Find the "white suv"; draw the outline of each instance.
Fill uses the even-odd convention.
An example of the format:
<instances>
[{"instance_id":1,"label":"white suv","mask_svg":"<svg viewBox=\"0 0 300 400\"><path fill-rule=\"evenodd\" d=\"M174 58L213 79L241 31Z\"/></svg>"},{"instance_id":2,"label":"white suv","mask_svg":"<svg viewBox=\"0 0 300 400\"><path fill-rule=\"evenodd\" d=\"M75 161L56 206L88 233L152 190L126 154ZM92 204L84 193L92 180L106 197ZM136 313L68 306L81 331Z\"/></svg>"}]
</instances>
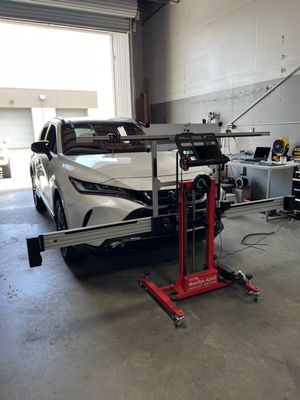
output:
<instances>
[{"instance_id":1,"label":"white suv","mask_svg":"<svg viewBox=\"0 0 300 400\"><path fill-rule=\"evenodd\" d=\"M33 154L31 160L30 169L34 202L38 211L42 212L48 209L55 221L58 230L72 228L91 226L150 216L152 215L152 187L151 154L147 149L150 145L144 141L101 141L92 139L99 136L130 135L145 135L141 125L133 119L94 120L83 118L63 119L55 118L44 126L39 141L32 144ZM175 181L176 172L176 151L158 151L158 174L161 182ZM150 239L154 236L169 235L176 233L176 228L170 224L168 231L139 235L137 237L106 241L98 240L86 244L83 248L104 248L109 249L119 245L123 245L130 240ZM160 214L174 213L175 202L175 185L159 190L159 200ZM82 248L67 247L62 249L62 254L66 260L70 261L78 257L78 249L82 252ZM210 174L211 170L207 167L201 167L185 173L185 179L193 179L200 173Z\"/></svg>"}]
</instances>

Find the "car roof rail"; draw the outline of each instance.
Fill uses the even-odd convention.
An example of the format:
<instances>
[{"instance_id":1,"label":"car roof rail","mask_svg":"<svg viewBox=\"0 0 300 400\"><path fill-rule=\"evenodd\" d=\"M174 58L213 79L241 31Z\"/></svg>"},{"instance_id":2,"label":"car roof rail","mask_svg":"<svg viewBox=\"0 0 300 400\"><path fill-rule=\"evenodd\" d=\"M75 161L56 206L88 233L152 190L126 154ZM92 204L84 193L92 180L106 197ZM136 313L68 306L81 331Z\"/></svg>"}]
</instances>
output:
<instances>
[{"instance_id":1,"label":"car roof rail","mask_svg":"<svg viewBox=\"0 0 300 400\"><path fill-rule=\"evenodd\" d=\"M52 119L57 119L61 121L63 123L65 123L65 119L61 117L57 116Z\"/></svg>"}]
</instances>

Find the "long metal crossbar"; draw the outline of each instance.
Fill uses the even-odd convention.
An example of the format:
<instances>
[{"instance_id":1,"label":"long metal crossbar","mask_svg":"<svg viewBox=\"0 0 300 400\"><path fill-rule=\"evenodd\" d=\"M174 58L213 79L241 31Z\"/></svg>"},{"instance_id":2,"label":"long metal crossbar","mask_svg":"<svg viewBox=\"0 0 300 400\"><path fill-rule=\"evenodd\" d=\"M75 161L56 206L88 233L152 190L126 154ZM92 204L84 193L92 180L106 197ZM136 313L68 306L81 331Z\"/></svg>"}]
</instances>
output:
<instances>
[{"instance_id":1,"label":"long metal crossbar","mask_svg":"<svg viewBox=\"0 0 300 400\"><path fill-rule=\"evenodd\" d=\"M40 266L42 263L41 251L42 252L52 249L83 244L95 240L108 240L121 237L135 235L152 232L155 219L151 217L142 218L119 222L88 227L49 232L32 238L27 238L27 243L30 267ZM242 216L250 213L254 213L268 211L276 209L284 209L284 197L278 197L269 199L254 201L246 203L236 204L231 205L229 209L223 212L222 216L227 218ZM155 218L160 220L165 217L176 216L176 214L166 214ZM204 229L204 226L198 226L196 230Z\"/></svg>"},{"instance_id":2,"label":"long metal crossbar","mask_svg":"<svg viewBox=\"0 0 300 400\"><path fill-rule=\"evenodd\" d=\"M252 201L244 203L232 204L229 209L224 212L223 216L228 217L235 217L242 216L247 214L263 212L274 210L284 210L285 206L285 197L278 197L274 198Z\"/></svg>"}]
</instances>

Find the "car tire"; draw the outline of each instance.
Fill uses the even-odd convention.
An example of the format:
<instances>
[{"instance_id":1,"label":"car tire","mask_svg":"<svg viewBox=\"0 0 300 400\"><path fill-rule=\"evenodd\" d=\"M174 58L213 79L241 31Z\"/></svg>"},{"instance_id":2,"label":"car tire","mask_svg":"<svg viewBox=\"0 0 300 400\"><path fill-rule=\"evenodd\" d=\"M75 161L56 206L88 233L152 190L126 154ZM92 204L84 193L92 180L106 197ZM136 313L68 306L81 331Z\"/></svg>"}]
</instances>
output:
<instances>
[{"instance_id":1,"label":"car tire","mask_svg":"<svg viewBox=\"0 0 300 400\"><path fill-rule=\"evenodd\" d=\"M58 198L55 203L55 221L57 230L63 230L68 229L68 227L62 202L60 198ZM66 262L73 262L82 260L84 258L84 254L78 252L75 247L71 246L67 247L59 248L63 257Z\"/></svg>"},{"instance_id":2,"label":"car tire","mask_svg":"<svg viewBox=\"0 0 300 400\"><path fill-rule=\"evenodd\" d=\"M33 199L35 207L38 212L43 213L46 211L46 207L41 197L37 194L36 187L33 182L33 177L32 180L32 189Z\"/></svg>"},{"instance_id":3,"label":"car tire","mask_svg":"<svg viewBox=\"0 0 300 400\"><path fill-rule=\"evenodd\" d=\"M10 160L7 165L3 166L2 165L2 170L3 178L11 178L11 173Z\"/></svg>"}]
</instances>

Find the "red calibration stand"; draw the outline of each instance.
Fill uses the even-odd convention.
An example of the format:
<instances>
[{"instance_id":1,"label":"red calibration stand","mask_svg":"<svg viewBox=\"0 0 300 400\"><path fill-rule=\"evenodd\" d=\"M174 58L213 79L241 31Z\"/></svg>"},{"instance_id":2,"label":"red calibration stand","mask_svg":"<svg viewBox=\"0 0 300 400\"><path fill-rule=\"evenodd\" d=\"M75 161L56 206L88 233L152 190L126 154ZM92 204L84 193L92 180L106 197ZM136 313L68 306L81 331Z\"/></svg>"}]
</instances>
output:
<instances>
[{"instance_id":1,"label":"red calibration stand","mask_svg":"<svg viewBox=\"0 0 300 400\"><path fill-rule=\"evenodd\" d=\"M216 266L214 260L214 247L216 204L216 180L206 175L199 175L192 181L184 181L178 182L178 173L177 175L178 197L179 271L175 282L159 287L151 281L148 274L144 273L140 279L140 285L164 308L174 321L176 327L180 325L184 318L184 313L174 302L203 293L237 284L249 294L253 295L254 301L257 301L260 293L259 288L250 282L252 275L244 274L240 271L237 273L224 267ZM184 134L177 135L176 140L182 169L187 170L190 166L209 165L221 165L227 162L227 157L223 156L216 138L213 134ZM195 200L195 193L202 195L206 193L206 222L205 245L205 260L204 269L189 273L188 250L188 232L189 228L188 217L191 207L191 196ZM194 236L192 245L195 246Z\"/></svg>"}]
</instances>

